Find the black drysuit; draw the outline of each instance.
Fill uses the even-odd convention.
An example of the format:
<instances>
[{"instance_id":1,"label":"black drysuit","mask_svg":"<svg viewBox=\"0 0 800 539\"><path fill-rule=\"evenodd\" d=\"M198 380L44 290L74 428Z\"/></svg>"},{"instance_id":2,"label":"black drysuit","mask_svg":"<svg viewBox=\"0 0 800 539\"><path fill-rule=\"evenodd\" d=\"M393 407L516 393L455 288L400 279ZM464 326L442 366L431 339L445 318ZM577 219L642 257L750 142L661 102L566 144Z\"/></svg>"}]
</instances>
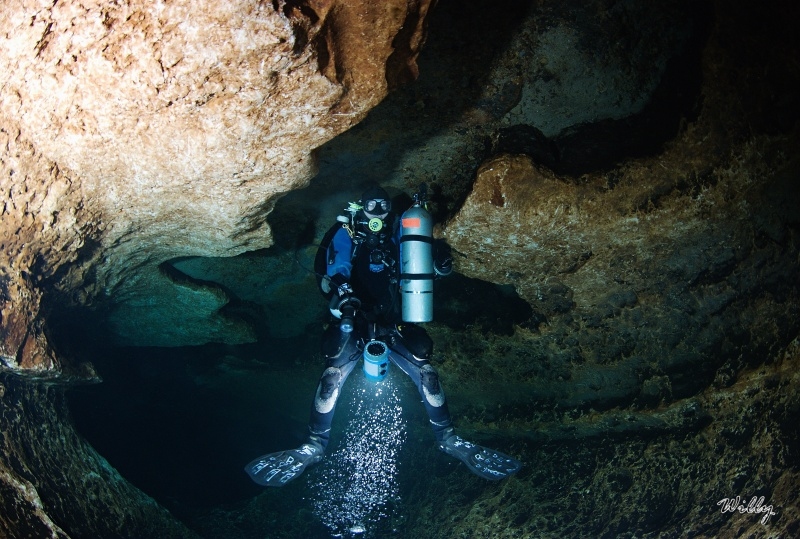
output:
<instances>
[{"instance_id":1,"label":"black drysuit","mask_svg":"<svg viewBox=\"0 0 800 539\"><path fill-rule=\"evenodd\" d=\"M389 347L389 360L411 378L417 387L430 419L437 441L441 441L452 432L452 422L437 372L430 364L432 341L426 331L418 325L403 323L400 316L399 271L399 242L396 234L387 234L388 226L383 233L362 233L355 242L351 230L337 223L326 235L317 257L317 265L324 261L324 273L336 283L347 282L352 289L352 295L360 300L361 305L356 315L353 332L341 332L338 320L330 324L323 337L322 352L326 360L326 367L320 379L311 410L310 427L311 438L325 448L328 443L335 406L343 384L362 356L364 344L373 339L381 340ZM322 289L336 300L336 291L330 289L330 282L326 278Z\"/></svg>"}]
</instances>

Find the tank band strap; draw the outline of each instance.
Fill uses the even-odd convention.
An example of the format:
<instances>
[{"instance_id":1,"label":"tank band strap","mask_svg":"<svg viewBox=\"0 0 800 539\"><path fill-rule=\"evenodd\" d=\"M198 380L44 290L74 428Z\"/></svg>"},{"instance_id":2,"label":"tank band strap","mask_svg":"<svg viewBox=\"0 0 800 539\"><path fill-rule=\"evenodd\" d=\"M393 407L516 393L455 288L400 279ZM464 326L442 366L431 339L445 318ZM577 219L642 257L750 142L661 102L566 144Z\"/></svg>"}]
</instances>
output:
<instances>
[{"instance_id":1,"label":"tank band strap","mask_svg":"<svg viewBox=\"0 0 800 539\"><path fill-rule=\"evenodd\" d=\"M435 273L416 274L406 273L400 273L400 280L430 280L435 278Z\"/></svg>"},{"instance_id":2,"label":"tank band strap","mask_svg":"<svg viewBox=\"0 0 800 539\"><path fill-rule=\"evenodd\" d=\"M412 241L416 241L428 243L433 243L433 238L429 236L423 235L405 234L400 237L400 242Z\"/></svg>"}]
</instances>

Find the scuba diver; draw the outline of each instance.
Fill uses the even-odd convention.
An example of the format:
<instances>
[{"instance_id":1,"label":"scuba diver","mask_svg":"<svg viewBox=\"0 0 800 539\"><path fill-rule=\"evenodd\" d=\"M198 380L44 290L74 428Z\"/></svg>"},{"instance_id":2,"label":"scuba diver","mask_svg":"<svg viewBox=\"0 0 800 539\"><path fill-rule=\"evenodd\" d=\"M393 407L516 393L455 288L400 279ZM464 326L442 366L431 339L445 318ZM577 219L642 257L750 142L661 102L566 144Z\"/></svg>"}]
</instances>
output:
<instances>
[{"instance_id":1,"label":"scuba diver","mask_svg":"<svg viewBox=\"0 0 800 539\"><path fill-rule=\"evenodd\" d=\"M452 259L446 243L432 239L432 218L425 208L425 185L413 199L413 205L397 220L392 212L392 203L387 191L377 186L366 189L358 203L352 203L323 238L315 259L315 269L321 291L330 302L329 307L333 318L322 337L322 353L327 363L318 385L311 409L308 440L298 448L260 456L244 467L253 481L262 486L281 486L298 477L308 466L321 460L328 444L335 407L343 384L363 356L365 376L375 381L386 376L389 360L411 378L417 387L428 415L439 449L465 463L472 472L485 479L499 480L517 472L522 467L520 462L505 454L467 441L455 434L447 404L436 369L430 364L433 342L425 330L415 323L432 321L433 279L452 273Z\"/></svg>"}]
</instances>

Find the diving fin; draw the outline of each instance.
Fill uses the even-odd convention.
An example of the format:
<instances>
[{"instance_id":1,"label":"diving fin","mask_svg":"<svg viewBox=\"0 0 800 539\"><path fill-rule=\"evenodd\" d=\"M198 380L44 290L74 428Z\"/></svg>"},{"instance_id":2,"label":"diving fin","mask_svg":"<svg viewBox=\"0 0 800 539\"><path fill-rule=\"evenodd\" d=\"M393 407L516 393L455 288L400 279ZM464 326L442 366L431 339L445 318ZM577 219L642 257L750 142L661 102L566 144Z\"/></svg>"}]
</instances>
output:
<instances>
[{"instance_id":1,"label":"diving fin","mask_svg":"<svg viewBox=\"0 0 800 539\"><path fill-rule=\"evenodd\" d=\"M282 451L260 456L245 466L245 471L254 482L262 486L280 487L299 476L307 467L320 461L323 456L323 449L315 444L307 443L296 449Z\"/></svg>"},{"instance_id":2,"label":"diving fin","mask_svg":"<svg viewBox=\"0 0 800 539\"><path fill-rule=\"evenodd\" d=\"M467 441L456 435L452 435L438 444L442 451L462 461L475 474L487 480L501 480L519 471L522 466L521 462L499 451L493 450Z\"/></svg>"}]
</instances>

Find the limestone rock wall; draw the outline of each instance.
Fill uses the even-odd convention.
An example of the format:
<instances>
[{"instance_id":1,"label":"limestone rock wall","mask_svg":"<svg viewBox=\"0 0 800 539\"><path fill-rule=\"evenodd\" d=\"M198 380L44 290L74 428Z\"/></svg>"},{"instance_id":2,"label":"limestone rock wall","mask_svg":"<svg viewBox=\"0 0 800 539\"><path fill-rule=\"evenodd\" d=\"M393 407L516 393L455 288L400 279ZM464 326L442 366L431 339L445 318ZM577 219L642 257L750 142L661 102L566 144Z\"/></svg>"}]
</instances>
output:
<instances>
[{"instance_id":1,"label":"limestone rock wall","mask_svg":"<svg viewBox=\"0 0 800 539\"><path fill-rule=\"evenodd\" d=\"M173 518L169 513L127 481L74 430L67 415L63 389L6 372L0 374L0 425L2 432L0 439L0 537L49 537L63 539L70 537L131 537L196 538L195 534Z\"/></svg>"},{"instance_id":2,"label":"limestone rock wall","mask_svg":"<svg viewBox=\"0 0 800 539\"><path fill-rule=\"evenodd\" d=\"M493 441L514 432L508 446L528 455L527 462L553 464L530 467L524 488L480 493L469 504L461 500L420 521L422 526L458 514L455 534L480 529L503 537L515 534L666 537L677 534L702 537L792 535L797 533L797 435L789 426L797 415L798 264L799 205L798 104L788 93L800 74L790 60L799 46L788 27L796 6L772 4L769 12L746 2L716 3L711 34L702 52L702 85L697 117L682 120L675 137L651 155L625 159L601 172L557 173L535 152L504 152L482 162L465 203L442 231L456 252L456 269L470 276L514 286L536 312L528 327L517 327L512 338L481 334L478 327L451 338L446 331L435 331L445 387L459 388L449 393L451 409L461 409L460 430ZM724 514L716 501L731 496L751 497L757 493L783 512L768 523L751 514ZM457 495L445 488L430 497L445 500ZM503 529L483 527L492 518L506 523Z\"/></svg>"},{"instance_id":3,"label":"limestone rock wall","mask_svg":"<svg viewBox=\"0 0 800 539\"><path fill-rule=\"evenodd\" d=\"M740 370L773 359L797 334L796 310L798 294L796 232L798 223L793 209L800 201L795 183L800 167L788 151L796 137L759 137L729 148L721 160L692 161L691 154L701 145L691 132L658 157L629 163L617 170L619 184L609 185L614 176L583 177L579 183L538 166L526 155L501 155L483 164L467 202L443 232L457 254L456 267L467 275L513 286L535 311L532 327L519 329L518 360L504 365L510 378L532 383L542 408L557 402L560 409L603 410L619 406L652 406L689 397L713 384L732 384ZM456 346L448 352L462 361L469 349ZM713 136L703 132L701 138L714 148ZM705 156L724 155L707 148Z\"/></svg>"},{"instance_id":4,"label":"limestone rock wall","mask_svg":"<svg viewBox=\"0 0 800 539\"><path fill-rule=\"evenodd\" d=\"M43 285L62 287L80 305L112 295L126 309L117 319L122 334L137 326L138 312L152 313L171 301L172 284L157 266L166 260L185 255L227 256L271 245L266 216L280 194L305 184L315 171L312 150L359 121L386 93L389 87L416 75L415 60L423 40L428 1L364 2L309 1L305 2L148 2L136 0L122 3L25 1L4 7L0 20L4 51L0 57L0 120L4 145L2 157L2 248L0 352L5 364L13 368L55 369L56 365L41 329L38 315ZM142 288L163 290L162 304L141 297Z\"/></svg>"},{"instance_id":5,"label":"limestone rock wall","mask_svg":"<svg viewBox=\"0 0 800 539\"><path fill-rule=\"evenodd\" d=\"M0 369L17 373L0 379L1 536L186 537L193 535L109 467L73 430L64 408L63 390L28 384L24 377L95 377L91 367L70 365L69 357L54 350L49 338L50 306L102 306L113 296L118 332L142 343L161 344L177 335L214 340L217 331L249 338L249 327L227 320L218 311L228 300L218 288L186 283L161 268L164 261L187 255L226 256L271 245L272 236L265 218L281 194L306 183L315 171L313 149L355 124L398 83L416 76L416 58L423 41L429 0L367 1L131 1L111 2L72 0L51 2L23 1L4 5L0 13ZM168 326L175 320L162 315L182 302L203 306L211 323L194 334L174 332L150 342L141 320Z\"/></svg>"},{"instance_id":6,"label":"limestone rock wall","mask_svg":"<svg viewBox=\"0 0 800 539\"><path fill-rule=\"evenodd\" d=\"M767 98L758 74L768 65L781 65L793 50L792 39L780 45L770 40L781 32L779 23L772 34L762 33L766 20L750 28L738 5L735 11L716 10L717 21L703 50L702 106L696 119L682 124L675 138L654 155L625 160L610 169L576 175L555 172L532 153L498 153L481 164L468 197L442 232L456 253L456 269L469 276L512 286L536 310L530 328L520 328L516 345L495 344L507 377L521 382L516 398L533 394L543 410L552 405L572 413L625 406L650 407L693 396L711 386L727 387L742 370L774 360L798 333L797 220L795 209L800 202L796 183L800 167L792 149L797 146L796 109L787 101ZM443 353L458 358L451 367L471 372L473 349L452 340ZM788 80L796 80L797 71L767 68L771 86L778 95ZM738 39L763 52L750 56L742 53ZM504 361L510 355L520 360Z\"/></svg>"},{"instance_id":7,"label":"limestone rock wall","mask_svg":"<svg viewBox=\"0 0 800 539\"><path fill-rule=\"evenodd\" d=\"M76 277L87 270L81 263L92 250L93 242L90 238L98 235L98 210L90 210L84 206L79 186L69 174L64 174L54 162L44 156L29 142L22 139L18 129L7 125L0 129L0 140L3 146L1 183L3 193L2 220L0 227L0 328L0 364L15 369L40 372L60 369L59 361L50 349L43 332L43 320L39 315L43 292L42 286L63 275L63 269L69 266Z\"/></svg>"}]
</instances>

